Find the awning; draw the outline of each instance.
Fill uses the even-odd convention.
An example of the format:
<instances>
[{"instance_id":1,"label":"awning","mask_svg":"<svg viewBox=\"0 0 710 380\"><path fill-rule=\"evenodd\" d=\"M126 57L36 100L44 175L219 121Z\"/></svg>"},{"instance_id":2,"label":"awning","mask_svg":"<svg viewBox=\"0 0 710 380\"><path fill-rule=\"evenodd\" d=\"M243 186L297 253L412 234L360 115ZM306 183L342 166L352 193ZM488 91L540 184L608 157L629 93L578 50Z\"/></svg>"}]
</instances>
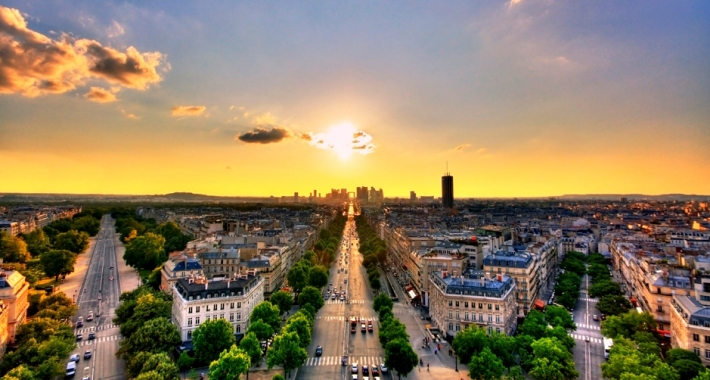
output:
<instances>
[{"instance_id":1,"label":"awning","mask_svg":"<svg viewBox=\"0 0 710 380\"><path fill-rule=\"evenodd\" d=\"M663 330L659 329L657 330L658 334L659 334L667 338L670 338L671 336L671 331L667 330Z\"/></svg>"},{"instance_id":2,"label":"awning","mask_svg":"<svg viewBox=\"0 0 710 380\"><path fill-rule=\"evenodd\" d=\"M541 310L545 308L546 304L543 300L539 299L536 299L534 302L534 303L533 307Z\"/></svg>"},{"instance_id":3,"label":"awning","mask_svg":"<svg viewBox=\"0 0 710 380\"><path fill-rule=\"evenodd\" d=\"M407 293L411 299L413 299L417 296L415 292L413 290L409 290Z\"/></svg>"}]
</instances>

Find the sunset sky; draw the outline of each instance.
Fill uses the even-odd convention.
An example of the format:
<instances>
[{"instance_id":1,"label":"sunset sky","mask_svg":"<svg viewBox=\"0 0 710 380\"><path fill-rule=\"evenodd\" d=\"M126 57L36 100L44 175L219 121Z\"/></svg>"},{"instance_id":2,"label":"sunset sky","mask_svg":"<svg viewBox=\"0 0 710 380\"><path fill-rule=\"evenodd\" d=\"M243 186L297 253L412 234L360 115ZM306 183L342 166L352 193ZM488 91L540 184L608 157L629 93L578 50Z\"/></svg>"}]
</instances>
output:
<instances>
[{"instance_id":1,"label":"sunset sky","mask_svg":"<svg viewBox=\"0 0 710 380\"><path fill-rule=\"evenodd\" d=\"M514 197L612 193L681 193L710 194L710 1L564 1L560 0L458 1L272 1L247 2L227 1L1 1L0 18L0 192L139 194L159 194L182 191L214 195L274 196L360 186L383 188L385 196L440 195L441 178L447 167L455 179L455 197Z\"/></svg>"}]
</instances>

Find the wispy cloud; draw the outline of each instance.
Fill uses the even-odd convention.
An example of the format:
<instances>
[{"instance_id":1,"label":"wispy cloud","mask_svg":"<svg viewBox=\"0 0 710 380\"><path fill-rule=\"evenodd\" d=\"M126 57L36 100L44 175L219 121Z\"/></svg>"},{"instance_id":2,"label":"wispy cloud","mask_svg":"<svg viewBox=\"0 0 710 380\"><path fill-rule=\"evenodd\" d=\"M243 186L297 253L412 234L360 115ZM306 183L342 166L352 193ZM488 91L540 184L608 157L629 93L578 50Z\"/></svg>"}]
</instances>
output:
<instances>
[{"instance_id":1,"label":"wispy cloud","mask_svg":"<svg viewBox=\"0 0 710 380\"><path fill-rule=\"evenodd\" d=\"M48 94L59 94L71 91L85 83L89 79L100 79L114 85L141 90L145 90L151 85L162 80L157 68L164 62L164 57L160 52L142 53L132 46L122 52L89 39L77 39L70 35L62 33L58 39L53 39L28 28L25 18L17 9L0 6L0 49L2 56L0 63L0 93L15 94L32 97Z\"/></svg>"},{"instance_id":2,"label":"wispy cloud","mask_svg":"<svg viewBox=\"0 0 710 380\"><path fill-rule=\"evenodd\" d=\"M83 95L84 98L91 101L102 103L107 103L116 101L117 99L114 92L98 87L91 87L89 92Z\"/></svg>"},{"instance_id":3,"label":"wispy cloud","mask_svg":"<svg viewBox=\"0 0 710 380\"><path fill-rule=\"evenodd\" d=\"M121 109L121 113L125 116L130 119L137 120L135 119L140 119L140 117L135 115L135 114L128 112L123 109Z\"/></svg>"},{"instance_id":4,"label":"wispy cloud","mask_svg":"<svg viewBox=\"0 0 710 380\"><path fill-rule=\"evenodd\" d=\"M176 106L172 108L172 116L199 116L203 114L206 109L206 106Z\"/></svg>"},{"instance_id":5,"label":"wispy cloud","mask_svg":"<svg viewBox=\"0 0 710 380\"><path fill-rule=\"evenodd\" d=\"M107 34L109 38L112 38L117 37L124 34L125 32L123 26L116 21L113 21L111 25L107 29Z\"/></svg>"},{"instance_id":6,"label":"wispy cloud","mask_svg":"<svg viewBox=\"0 0 710 380\"><path fill-rule=\"evenodd\" d=\"M270 130L266 128L258 127L237 136L237 139L243 142L248 143L268 144L273 143L277 143L289 138L292 136L292 132L285 128L276 126L271 128Z\"/></svg>"},{"instance_id":7,"label":"wispy cloud","mask_svg":"<svg viewBox=\"0 0 710 380\"><path fill-rule=\"evenodd\" d=\"M464 150L472 146L471 145L471 144L466 143L468 144L462 144L457 146L450 150L453 152L463 151Z\"/></svg>"},{"instance_id":8,"label":"wispy cloud","mask_svg":"<svg viewBox=\"0 0 710 380\"><path fill-rule=\"evenodd\" d=\"M316 148L334 151L341 155L345 156L351 153L358 153L364 155L370 154L374 152L376 147L372 142L373 138L367 132L357 129L349 123L345 123L331 127L327 132L321 133L303 133L299 135L299 139L308 143Z\"/></svg>"}]
</instances>

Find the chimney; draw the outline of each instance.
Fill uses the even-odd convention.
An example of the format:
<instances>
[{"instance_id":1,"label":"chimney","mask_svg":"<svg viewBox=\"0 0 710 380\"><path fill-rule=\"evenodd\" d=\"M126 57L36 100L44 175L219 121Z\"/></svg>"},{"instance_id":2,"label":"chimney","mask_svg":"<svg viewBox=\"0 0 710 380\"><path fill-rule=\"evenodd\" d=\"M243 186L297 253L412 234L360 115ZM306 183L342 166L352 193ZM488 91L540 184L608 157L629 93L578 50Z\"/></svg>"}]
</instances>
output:
<instances>
[{"instance_id":1,"label":"chimney","mask_svg":"<svg viewBox=\"0 0 710 380\"><path fill-rule=\"evenodd\" d=\"M447 278L447 274L448 274L446 270L445 270L441 273L443 274L443 278Z\"/></svg>"},{"instance_id":2,"label":"chimney","mask_svg":"<svg viewBox=\"0 0 710 380\"><path fill-rule=\"evenodd\" d=\"M205 281L205 290L208 290L208 285L209 281Z\"/></svg>"}]
</instances>

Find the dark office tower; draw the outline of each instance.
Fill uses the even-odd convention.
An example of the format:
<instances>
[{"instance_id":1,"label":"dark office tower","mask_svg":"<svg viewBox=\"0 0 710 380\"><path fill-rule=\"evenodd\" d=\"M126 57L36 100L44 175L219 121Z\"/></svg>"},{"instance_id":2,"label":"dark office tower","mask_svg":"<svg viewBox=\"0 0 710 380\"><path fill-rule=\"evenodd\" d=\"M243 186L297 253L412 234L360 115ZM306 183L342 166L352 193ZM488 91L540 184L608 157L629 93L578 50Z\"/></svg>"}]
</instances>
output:
<instances>
[{"instance_id":1,"label":"dark office tower","mask_svg":"<svg viewBox=\"0 0 710 380\"><path fill-rule=\"evenodd\" d=\"M442 204L444 208L448 209L452 209L454 206L454 192L453 177L447 172L445 176L442 176Z\"/></svg>"}]
</instances>

